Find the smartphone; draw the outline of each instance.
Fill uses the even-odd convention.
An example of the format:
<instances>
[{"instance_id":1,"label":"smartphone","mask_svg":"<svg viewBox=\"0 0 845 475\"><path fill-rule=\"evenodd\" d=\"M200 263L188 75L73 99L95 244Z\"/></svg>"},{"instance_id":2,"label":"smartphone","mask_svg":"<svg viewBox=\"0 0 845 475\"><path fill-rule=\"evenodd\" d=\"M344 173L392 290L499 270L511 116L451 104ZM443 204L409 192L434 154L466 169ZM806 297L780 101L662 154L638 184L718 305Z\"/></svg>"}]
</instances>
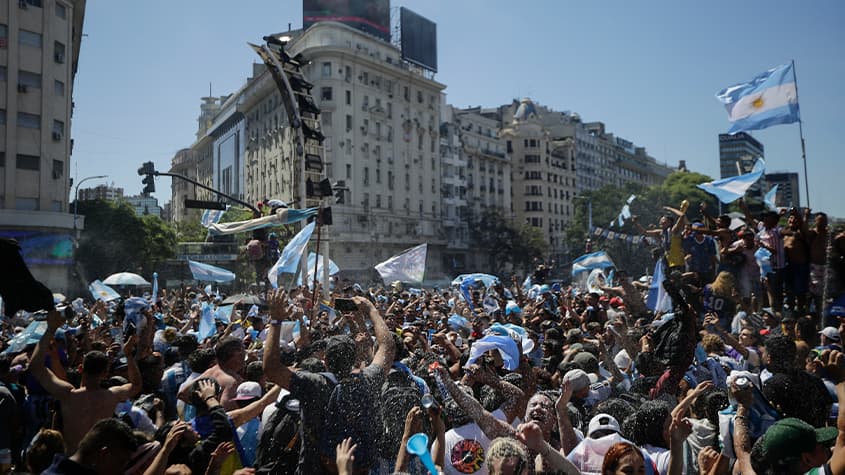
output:
<instances>
[{"instance_id":1,"label":"smartphone","mask_svg":"<svg viewBox=\"0 0 845 475\"><path fill-rule=\"evenodd\" d=\"M342 312L350 312L358 310L358 307L354 300L350 299L341 298L337 298L335 301L335 309Z\"/></svg>"}]
</instances>

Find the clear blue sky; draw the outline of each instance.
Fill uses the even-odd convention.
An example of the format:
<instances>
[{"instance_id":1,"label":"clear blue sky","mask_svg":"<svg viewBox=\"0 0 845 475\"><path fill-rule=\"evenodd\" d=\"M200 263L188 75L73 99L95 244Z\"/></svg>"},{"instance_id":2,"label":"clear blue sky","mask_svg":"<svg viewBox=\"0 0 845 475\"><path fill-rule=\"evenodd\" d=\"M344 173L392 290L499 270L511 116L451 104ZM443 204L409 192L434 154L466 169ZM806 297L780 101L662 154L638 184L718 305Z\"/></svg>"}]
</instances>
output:
<instances>
[{"instance_id":1,"label":"clear blue sky","mask_svg":"<svg viewBox=\"0 0 845 475\"><path fill-rule=\"evenodd\" d=\"M795 59L807 149L812 208L845 218L845 202L840 194L844 176L845 112L845 1L825 0L806 2L780 0L731 2L626 1L582 2L555 0L514 2L501 0L394 0L391 7L406 6L438 23L438 80L447 85L448 102L457 106L496 106L526 95L554 109L578 112L585 121L603 120L610 132L646 147L651 155L674 166L683 158L691 169L718 178L718 134L727 130L727 115L713 94L727 85L747 80L759 72ZM131 195L143 188L135 171L144 161L153 160L159 170L166 170L175 151L193 142L201 97L207 95L211 82L213 95L227 95L243 85L256 58L245 42L259 42L266 33L301 27L302 0L251 0L244 3L220 0L149 0L142 2L89 0L74 98L76 105L72 131L75 142L72 173L79 178L103 174ZM806 205L798 127L795 123L753 133L765 145L768 170L800 172L802 204ZM162 203L170 199L168 178L157 179L157 196Z\"/></svg>"}]
</instances>

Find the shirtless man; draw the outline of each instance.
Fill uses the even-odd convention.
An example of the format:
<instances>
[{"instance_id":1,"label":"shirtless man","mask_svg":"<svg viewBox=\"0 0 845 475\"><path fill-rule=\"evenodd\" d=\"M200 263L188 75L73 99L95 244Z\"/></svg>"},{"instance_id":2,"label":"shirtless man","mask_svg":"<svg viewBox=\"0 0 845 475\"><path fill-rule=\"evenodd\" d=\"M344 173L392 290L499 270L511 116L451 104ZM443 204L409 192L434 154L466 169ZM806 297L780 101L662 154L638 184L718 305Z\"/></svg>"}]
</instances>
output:
<instances>
[{"instance_id":1,"label":"shirtless man","mask_svg":"<svg viewBox=\"0 0 845 475\"><path fill-rule=\"evenodd\" d=\"M782 231L785 252L787 259L786 276L788 304L794 309L802 314L806 311L806 296L809 289L810 259L810 251L808 237L808 231L806 223L794 208L790 211L787 228Z\"/></svg>"},{"instance_id":2,"label":"shirtless man","mask_svg":"<svg viewBox=\"0 0 845 475\"><path fill-rule=\"evenodd\" d=\"M821 300L826 282L825 279L825 273L827 262L827 250L828 242L830 238L828 226L828 217L824 212L818 212L815 217L813 228L808 230L807 237L810 249L810 282L809 287L812 298L815 299L816 309L822 308L822 304ZM809 207L807 208L804 215L805 217L804 221L809 223L810 213Z\"/></svg>"},{"instance_id":3,"label":"shirtless man","mask_svg":"<svg viewBox=\"0 0 845 475\"><path fill-rule=\"evenodd\" d=\"M243 381L242 373L244 368L245 350L242 342L235 338L227 337L217 343L215 350L217 363L204 372L200 377L209 377L215 379L222 388L221 403L225 410L229 411L239 408L235 400L237 388ZM190 402L190 386L186 386L180 392L178 398L186 402Z\"/></svg>"},{"instance_id":4,"label":"shirtless man","mask_svg":"<svg viewBox=\"0 0 845 475\"><path fill-rule=\"evenodd\" d=\"M141 376L133 355L136 345L136 335L128 338L122 349L127 357L127 384L116 386L106 389L101 388L101 380L108 375L109 359L107 355L99 351L90 351L84 356L80 388L76 388L71 384L61 379L45 366L45 358L55 331L66 322L60 312L54 310L48 313L47 329L35 348L29 367L31 373L42 386L60 403L64 427L62 431L68 453L74 453L83 437L99 420L112 417L117 404L136 395L141 390Z\"/></svg>"},{"instance_id":5,"label":"shirtless man","mask_svg":"<svg viewBox=\"0 0 845 475\"><path fill-rule=\"evenodd\" d=\"M719 244L719 251L721 256L734 243L734 235L730 228L731 220L730 216L726 215L722 215L715 219L707 212L707 203L701 202L699 209L704 218L708 228L699 231L705 235L709 235L715 238ZM715 229L709 229L714 226L715 224Z\"/></svg>"}]
</instances>

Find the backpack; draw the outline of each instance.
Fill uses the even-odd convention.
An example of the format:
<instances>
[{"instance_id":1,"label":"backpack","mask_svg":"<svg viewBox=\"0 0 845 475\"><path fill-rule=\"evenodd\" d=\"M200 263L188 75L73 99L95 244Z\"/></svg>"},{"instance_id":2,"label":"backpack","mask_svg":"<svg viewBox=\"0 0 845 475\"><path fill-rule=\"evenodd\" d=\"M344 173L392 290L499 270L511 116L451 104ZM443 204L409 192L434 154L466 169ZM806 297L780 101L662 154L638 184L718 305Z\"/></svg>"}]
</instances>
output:
<instances>
[{"instance_id":1,"label":"backpack","mask_svg":"<svg viewBox=\"0 0 845 475\"><path fill-rule=\"evenodd\" d=\"M334 472L336 448L344 439L351 437L356 446L354 463L355 469L372 467L378 460L382 431L380 404L378 400L378 388L372 387L370 380L361 374L351 374L334 385L324 412L319 441L319 450L324 467Z\"/></svg>"},{"instance_id":2,"label":"backpack","mask_svg":"<svg viewBox=\"0 0 845 475\"><path fill-rule=\"evenodd\" d=\"M420 404L420 389L408 374L400 370L391 369L381 390L384 436L382 447L382 452L387 458L394 457L398 453L404 430L405 419L411 408Z\"/></svg>"},{"instance_id":3,"label":"backpack","mask_svg":"<svg viewBox=\"0 0 845 475\"><path fill-rule=\"evenodd\" d=\"M293 410L287 406L290 401L295 401L298 407L298 401L288 394L275 404L276 410L270 417L259 438L255 462L256 474L272 475L294 473L298 464L298 460L301 444L301 417L298 409Z\"/></svg>"},{"instance_id":4,"label":"backpack","mask_svg":"<svg viewBox=\"0 0 845 475\"><path fill-rule=\"evenodd\" d=\"M246 246L246 253L249 260L254 261L260 260L264 258L264 252L262 242L258 240L254 239L248 242Z\"/></svg>"}]
</instances>

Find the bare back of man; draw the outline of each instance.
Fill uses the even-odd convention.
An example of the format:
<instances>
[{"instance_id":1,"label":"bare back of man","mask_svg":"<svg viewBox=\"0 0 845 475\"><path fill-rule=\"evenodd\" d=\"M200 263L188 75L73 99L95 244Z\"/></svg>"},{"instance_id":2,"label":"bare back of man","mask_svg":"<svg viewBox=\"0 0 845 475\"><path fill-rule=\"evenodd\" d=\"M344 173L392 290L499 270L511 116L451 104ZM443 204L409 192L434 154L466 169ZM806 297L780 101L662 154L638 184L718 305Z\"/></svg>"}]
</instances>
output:
<instances>
[{"instance_id":1,"label":"bare back of man","mask_svg":"<svg viewBox=\"0 0 845 475\"><path fill-rule=\"evenodd\" d=\"M222 389L221 399L220 402L227 411L235 409L238 407L234 399L236 395L237 388L244 379L236 373L232 374L228 373L218 365L214 365L204 372L201 377L209 377L215 379Z\"/></svg>"},{"instance_id":2,"label":"bare back of man","mask_svg":"<svg viewBox=\"0 0 845 475\"><path fill-rule=\"evenodd\" d=\"M112 417L116 406L120 401L119 396L106 389L92 389L84 388L74 389L64 395L59 399L61 407L63 426L63 434L68 453L74 453L78 444L91 427L99 420Z\"/></svg>"}]
</instances>

